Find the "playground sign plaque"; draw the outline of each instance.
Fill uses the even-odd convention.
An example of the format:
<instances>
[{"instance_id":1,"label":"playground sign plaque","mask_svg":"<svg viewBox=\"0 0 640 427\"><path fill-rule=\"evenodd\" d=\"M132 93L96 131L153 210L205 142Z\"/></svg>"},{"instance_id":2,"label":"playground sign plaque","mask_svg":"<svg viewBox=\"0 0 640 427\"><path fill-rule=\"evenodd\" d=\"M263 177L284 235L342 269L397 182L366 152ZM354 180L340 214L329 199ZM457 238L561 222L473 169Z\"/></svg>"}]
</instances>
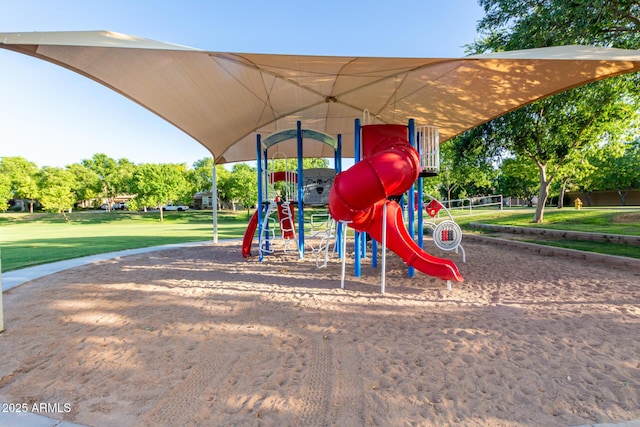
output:
<instances>
[{"instance_id":1,"label":"playground sign plaque","mask_svg":"<svg viewBox=\"0 0 640 427\"><path fill-rule=\"evenodd\" d=\"M303 203L306 205L315 205L317 206L328 205L329 201L329 194L335 178L336 173L334 169L317 168L313 169L308 169L304 170L303 195Z\"/></svg>"}]
</instances>

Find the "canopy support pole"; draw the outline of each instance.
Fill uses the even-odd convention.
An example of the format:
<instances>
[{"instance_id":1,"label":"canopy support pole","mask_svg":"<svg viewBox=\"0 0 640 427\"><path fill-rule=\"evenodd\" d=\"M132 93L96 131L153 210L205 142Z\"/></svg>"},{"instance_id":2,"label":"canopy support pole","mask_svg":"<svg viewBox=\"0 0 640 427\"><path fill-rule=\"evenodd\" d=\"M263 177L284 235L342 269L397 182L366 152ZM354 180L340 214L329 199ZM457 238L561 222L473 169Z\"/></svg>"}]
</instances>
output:
<instances>
[{"instance_id":1,"label":"canopy support pole","mask_svg":"<svg viewBox=\"0 0 640 427\"><path fill-rule=\"evenodd\" d=\"M218 244L218 209L217 186L217 174L215 161L215 157L213 158L212 175L212 212L213 220L213 244Z\"/></svg>"}]
</instances>

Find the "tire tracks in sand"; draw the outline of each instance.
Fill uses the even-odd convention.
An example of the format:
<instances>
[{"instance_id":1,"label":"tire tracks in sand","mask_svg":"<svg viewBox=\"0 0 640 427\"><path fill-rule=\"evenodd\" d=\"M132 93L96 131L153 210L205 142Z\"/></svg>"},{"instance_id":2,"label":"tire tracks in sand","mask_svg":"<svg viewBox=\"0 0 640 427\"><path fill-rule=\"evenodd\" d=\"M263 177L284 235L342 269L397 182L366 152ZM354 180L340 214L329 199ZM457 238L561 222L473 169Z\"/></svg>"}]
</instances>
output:
<instances>
[{"instance_id":1,"label":"tire tracks in sand","mask_svg":"<svg viewBox=\"0 0 640 427\"><path fill-rule=\"evenodd\" d=\"M303 387L301 395L301 406L296 416L295 425L306 426L360 425L364 418L364 410L363 406L364 396L362 381L359 375L360 367L360 353L356 344L346 342L338 337L333 338L326 334L316 333L310 339L310 346L311 351L307 368L308 375Z\"/></svg>"},{"instance_id":2,"label":"tire tracks in sand","mask_svg":"<svg viewBox=\"0 0 640 427\"><path fill-rule=\"evenodd\" d=\"M204 348L199 353L202 359L196 363L185 378L172 389L148 414L145 418L145 425L185 425L192 420L194 413L198 411L202 404L201 396L210 385L221 382L236 362L238 358L230 359L215 351L216 346L221 344L214 341L208 341L201 344Z\"/></svg>"}]
</instances>

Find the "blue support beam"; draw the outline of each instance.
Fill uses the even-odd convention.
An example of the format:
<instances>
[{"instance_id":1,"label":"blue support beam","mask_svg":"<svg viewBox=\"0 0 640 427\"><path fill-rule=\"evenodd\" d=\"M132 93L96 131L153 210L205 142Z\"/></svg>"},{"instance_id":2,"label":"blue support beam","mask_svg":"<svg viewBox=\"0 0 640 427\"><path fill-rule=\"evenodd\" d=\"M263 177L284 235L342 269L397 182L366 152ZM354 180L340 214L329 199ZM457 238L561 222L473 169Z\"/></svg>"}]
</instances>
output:
<instances>
[{"instance_id":1,"label":"blue support beam","mask_svg":"<svg viewBox=\"0 0 640 427\"><path fill-rule=\"evenodd\" d=\"M342 135L338 133L337 138L337 145L334 151L334 168L336 172L336 177L342 170ZM340 260L344 256L343 252L342 235L342 230L344 226L341 222L337 222L336 227L336 243L338 255Z\"/></svg>"},{"instance_id":2,"label":"blue support beam","mask_svg":"<svg viewBox=\"0 0 640 427\"><path fill-rule=\"evenodd\" d=\"M257 207L256 207L258 215L257 217L258 221L258 239L260 238L262 230L263 214L262 206L263 200L263 187L262 164L262 154L261 135L257 133L257 146L256 150L257 168L257 180L258 192ZM259 261L262 262L263 260L263 256L262 252L259 247Z\"/></svg>"},{"instance_id":3,"label":"blue support beam","mask_svg":"<svg viewBox=\"0 0 640 427\"><path fill-rule=\"evenodd\" d=\"M298 230L297 234L298 238L298 243L299 257L301 260L304 256L304 196L304 189L303 182L304 184L303 167L303 138L301 121L297 121L297 157L298 205Z\"/></svg>"},{"instance_id":4,"label":"blue support beam","mask_svg":"<svg viewBox=\"0 0 640 427\"><path fill-rule=\"evenodd\" d=\"M409 190L408 199L408 231L411 238L415 240L415 209L416 205L415 196L415 182ZM415 134L415 123L414 119L409 119L408 125L409 141L410 145L414 148L416 147ZM408 267L408 277L414 277L415 273L415 269L412 267Z\"/></svg>"},{"instance_id":5,"label":"blue support beam","mask_svg":"<svg viewBox=\"0 0 640 427\"><path fill-rule=\"evenodd\" d=\"M354 277L361 277L361 247L362 233L356 231L354 235ZM361 160L361 122L359 118L355 119L354 140L354 162L358 163L357 162Z\"/></svg>"}]
</instances>

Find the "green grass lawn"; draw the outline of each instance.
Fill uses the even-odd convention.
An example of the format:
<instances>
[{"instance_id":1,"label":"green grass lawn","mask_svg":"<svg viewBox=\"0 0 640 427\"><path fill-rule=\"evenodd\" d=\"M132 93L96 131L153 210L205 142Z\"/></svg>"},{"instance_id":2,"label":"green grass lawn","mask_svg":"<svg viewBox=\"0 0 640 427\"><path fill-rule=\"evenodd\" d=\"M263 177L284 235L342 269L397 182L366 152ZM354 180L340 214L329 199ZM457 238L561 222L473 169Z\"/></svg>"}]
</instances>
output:
<instances>
[{"instance_id":1,"label":"green grass lawn","mask_svg":"<svg viewBox=\"0 0 640 427\"><path fill-rule=\"evenodd\" d=\"M0 214L0 243L2 259L2 271L9 271L30 266L101 253L160 245L209 240L213 238L212 213L208 211L164 212L164 222L159 222L159 212L117 212L76 212L68 214L69 222L60 214L37 213L32 215L17 213ZM219 212L219 239L242 237L249 218L246 212Z\"/></svg>"},{"instance_id":2,"label":"green grass lawn","mask_svg":"<svg viewBox=\"0 0 640 427\"><path fill-rule=\"evenodd\" d=\"M471 232L491 235L491 232L475 230L469 226L469 222L478 222L490 224L577 231L611 234L634 235L640 235L640 207L620 207L616 208L585 208L578 210L567 208L560 210L553 208L545 209L545 222L541 224L532 223L534 208L512 208L501 211L495 210L478 211L471 215L456 212L455 219L466 232ZM533 243L612 255L640 258L640 247L614 243L556 239L537 239L533 236L517 235L516 239Z\"/></svg>"},{"instance_id":3,"label":"green grass lawn","mask_svg":"<svg viewBox=\"0 0 640 427\"><path fill-rule=\"evenodd\" d=\"M640 207L631 207L627 208L585 208L578 210L567 208L559 210L555 208L546 208L544 216L545 222L541 224L532 223L534 208L516 208L506 209L501 212L497 210L491 211L481 211L472 215L465 215L454 211L455 218L462 226L472 222L481 222L491 224L565 230L630 235L640 235Z\"/></svg>"},{"instance_id":4,"label":"green grass lawn","mask_svg":"<svg viewBox=\"0 0 640 427\"><path fill-rule=\"evenodd\" d=\"M9 271L35 265L102 253L159 245L211 240L213 236L212 215L210 211L165 212L164 221L159 223L159 212L75 212L67 215L68 220L60 214L37 213L32 215L21 213L0 213L0 244L2 260L2 271ZM456 221L467 231L469 222L482 222L494 224L525 226L619 234L640 235L640 207L630 208L587 208L579 211L567 208L562 210L549 208L545 213L546 224L532 224L533 209L515 208L500 211L496 209L482 211L474 210L473 216L461 211L454 212ZM249 219L247 212L223 212L219 213L219 239L242 238ZM594 243L563 241L558 243L545 241L549 244L618 255L640 257L640 248L606 243ZM326 213L326 209L305 209L307 229L311 213Z\"/></svg>"}]
</instances>

